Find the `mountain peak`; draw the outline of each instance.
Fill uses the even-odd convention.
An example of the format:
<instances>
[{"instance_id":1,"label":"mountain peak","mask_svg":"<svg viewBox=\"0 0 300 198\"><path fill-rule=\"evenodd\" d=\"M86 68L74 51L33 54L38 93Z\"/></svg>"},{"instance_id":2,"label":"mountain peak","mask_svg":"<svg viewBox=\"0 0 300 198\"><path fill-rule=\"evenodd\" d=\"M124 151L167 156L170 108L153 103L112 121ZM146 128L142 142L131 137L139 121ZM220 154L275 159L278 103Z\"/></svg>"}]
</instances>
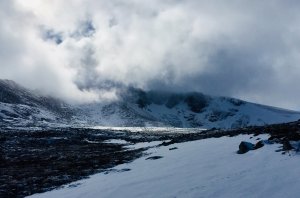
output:
<instances>
[{"instance_id":1,"label":"mountain peak","mask_svg":"<svg viewBox=\"0 0 300 198\"><path fill-rule=\"evenodd\" d=\"M42 96L19 85L13 81L7 80L0 80L0 115L1 121L0 125L8 126L12 126L16 125L20 126L29 125L33 126L42 125L60 126L61 124L71 126L135 126L139 127L152 126L185 127L218 128L223 129L238 128L255 125L261 125L288 122L300 119L300 113L268 106L261 105L247 102L237 99L225 97L215 97L196 92L180 93L157 91L145 91L141 89L132 88L124 89L119 92L119 100L115 101L102 102L79 105L68 105L62 101L51 97Z\"/></svg>"}]
</instances>

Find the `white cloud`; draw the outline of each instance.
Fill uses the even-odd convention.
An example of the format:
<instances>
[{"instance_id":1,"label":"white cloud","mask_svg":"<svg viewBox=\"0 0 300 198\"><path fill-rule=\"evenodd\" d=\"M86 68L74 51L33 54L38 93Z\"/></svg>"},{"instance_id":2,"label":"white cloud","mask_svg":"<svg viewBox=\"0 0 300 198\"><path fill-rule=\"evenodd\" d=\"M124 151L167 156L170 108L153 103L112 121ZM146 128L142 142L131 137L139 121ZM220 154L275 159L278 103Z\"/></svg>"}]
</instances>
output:
<instances>
[{"instance_id":1,"label":"white cloud","mask_svg":"<svg viewBox=\"0 0 300 198\"><path fill-rule=\"evenodd\" d=\"M284 107L300 109L300 104L297 99L300 95L300 91L297 85L300 69L299 64L300 14L296 8L299 3L292 1L251 1L247 2L235 1L223 1L169 0L165 1L153 0L114 0L110 1L80 0L70 2L58 0L14 0L0 3L0 40L2 44L0 48L0 78L9 78L33 88L40 88L66 98L97 98L97 93L92 90L98 87L105 89L112 84L122 83L147 88L157 88L182 91L193 90L216 95L226 95ZM42 36L43 28L61 36L63 42L58 45ZM91 25L96 31L85 32Z\"/></svg>"}]
</instances>

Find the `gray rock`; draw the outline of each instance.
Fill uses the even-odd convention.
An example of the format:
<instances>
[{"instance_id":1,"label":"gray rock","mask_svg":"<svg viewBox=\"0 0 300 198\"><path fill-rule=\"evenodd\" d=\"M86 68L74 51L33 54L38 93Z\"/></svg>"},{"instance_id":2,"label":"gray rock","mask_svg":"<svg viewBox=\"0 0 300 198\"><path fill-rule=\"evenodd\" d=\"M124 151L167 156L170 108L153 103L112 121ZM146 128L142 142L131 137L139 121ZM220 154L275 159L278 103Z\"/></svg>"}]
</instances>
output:
<instances>
[{"instance_id":1,"label":"gray rock","mask_svg":"<svg viewBox=\"0 0 300 198\"><path fill-rule=\"evenodd\" d=\"M249 142L242 141L239 146L239 150L237 152L238 154L242 154L246 153L250 150L254 150L255 145Z\"/></svg>"}]
</instances>

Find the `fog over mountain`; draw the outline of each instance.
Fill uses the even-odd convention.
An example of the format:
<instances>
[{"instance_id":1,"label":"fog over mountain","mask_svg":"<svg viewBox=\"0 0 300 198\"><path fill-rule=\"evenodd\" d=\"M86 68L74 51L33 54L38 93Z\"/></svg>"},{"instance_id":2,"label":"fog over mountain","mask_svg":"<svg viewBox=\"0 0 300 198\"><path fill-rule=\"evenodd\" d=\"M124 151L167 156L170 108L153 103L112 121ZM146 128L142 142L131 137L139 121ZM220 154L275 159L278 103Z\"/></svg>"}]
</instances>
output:
<instances>
[{"instance_id":1,"label":"fog over mountain","mask_svg":"<svg viewBox=\"0 0 300 198\"><path fill-rule=\"evenodd\" d=\"M74 101L85 101L114 98L116 89L125 86L132 86L150 90L156 89L181 92L186 91L198 91L208 94L235 97L245 100L297 110L300 110L300 88L297 86L300 72L300 44L300 17L298 1L253 1L243 2L236 0L228 2L215 0L208 1L196 0L168 0L164 1L154 0L101 1L91 0L66 1L56 0L12 0L10 1L0 1L0 78L13 80L31 89L39 89L48 94Z\"/></svg>"}]
</instances>

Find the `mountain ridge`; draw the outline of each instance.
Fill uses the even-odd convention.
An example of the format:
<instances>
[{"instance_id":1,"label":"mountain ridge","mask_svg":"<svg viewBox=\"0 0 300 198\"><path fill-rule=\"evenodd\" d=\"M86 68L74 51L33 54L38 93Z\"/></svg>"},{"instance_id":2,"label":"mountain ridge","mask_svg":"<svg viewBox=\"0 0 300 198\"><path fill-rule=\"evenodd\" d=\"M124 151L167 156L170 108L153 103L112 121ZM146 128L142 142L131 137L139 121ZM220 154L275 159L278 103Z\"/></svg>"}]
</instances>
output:
<instances>
[{"instance_id":1,"label":"mountain ridge","mask_svg":"<svg viewBox=\"0 0 300 198\"><path fill-rule=\"evenodd\" d=\"M118 94L118 100L106 102L97 102L85 104L72 105L58 99L40 94L25 88L10 80L0 80L0 126L11 127L17 126L22 127L34 126L47 127L73 126L88 127L98 126L125 127L168 127L191 128L203 128L207 129L216 128L222 129L241 128L249 126L281 123L294 121L300 119L300 112L248 102L234 98L210 96L198 92L178 93L158 91L146 91L131 87L121 90Z\"/></svg>"}]
</instances>

